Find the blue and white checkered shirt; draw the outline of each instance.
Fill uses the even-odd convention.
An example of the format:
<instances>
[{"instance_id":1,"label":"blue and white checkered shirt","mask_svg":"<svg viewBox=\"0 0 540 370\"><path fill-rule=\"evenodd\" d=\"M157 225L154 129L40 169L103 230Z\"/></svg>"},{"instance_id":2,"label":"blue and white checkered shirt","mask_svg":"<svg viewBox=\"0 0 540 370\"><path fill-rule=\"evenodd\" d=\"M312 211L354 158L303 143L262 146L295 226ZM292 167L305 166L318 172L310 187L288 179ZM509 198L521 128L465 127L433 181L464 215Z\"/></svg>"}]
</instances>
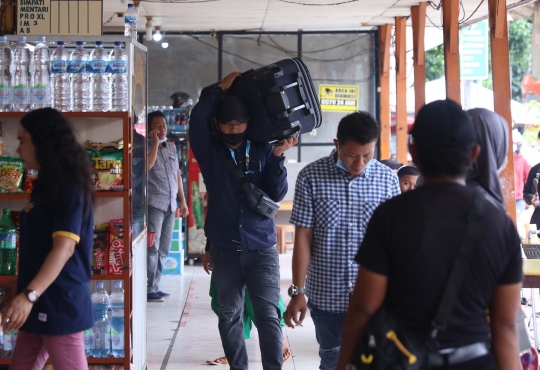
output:
<instances>
[{"instance_id":1,"label":"blue and white checkered shirt","mask_svg":"<svg viewBox=\"0 0 540 370\"><path fill-rule=\"evenodd\" d=\"M311 258L306 281L306 294L309 299L318 309L330 312L342 313L347 311L350 294L354 289L358 271L358 265L354 259L363 240L369 220L377 207L388 199L400 194L399 182L395 173L387 167L376 160L372 160L364 172L351 179L348 173L337 167L333 154L307 165L298 175L294 198L292 216L290 222L296 226L313 229L313 239L311 249Z\"/></svg>"}]
</instances>

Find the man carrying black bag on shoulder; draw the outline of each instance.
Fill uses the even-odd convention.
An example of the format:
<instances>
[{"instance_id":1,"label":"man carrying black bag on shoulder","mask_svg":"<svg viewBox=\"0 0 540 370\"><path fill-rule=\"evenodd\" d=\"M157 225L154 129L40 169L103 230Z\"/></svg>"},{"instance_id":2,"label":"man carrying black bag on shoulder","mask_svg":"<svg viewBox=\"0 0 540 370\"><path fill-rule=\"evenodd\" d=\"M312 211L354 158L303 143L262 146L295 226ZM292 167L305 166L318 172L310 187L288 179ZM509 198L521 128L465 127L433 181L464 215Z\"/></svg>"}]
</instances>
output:
<instances>
[{"instance_id":1,"label":"man carrying black bag on shoulder","mask_svg":"<svg viewBox=\"0 0 540 370\"><path fill-rule=\"evenodd\" d=\"M190 144L201 169L208 193L208 211L205 224L205 233L210 243L210 249L206 251L203 263L213 274L220 307L219 330L225 354L232 370L248 370L248 361L243 333L242 310L244 303L244 288L248 287L254 310L258 330L265 334L260 336L260 346L264 370L277 370L282 368L283 348L278 304L280 291L280 275L275 222L272 216L272 209L286 194L288 188L284 152L297 143L297 138L285 139L280 146L273 147L267 143L251 142L245 137L249 119L249 110L241 98L224 94L241 73L232 72L219 85L202 96L192 112L190 120ZM216 128L217 140L213 138L211 124Z\"/></svg>"},{"instance_id":2,"label":"man carrying black bag on shoulder","mask_svg":"<svg viewBox=\"0 0 540 370\"><path fill-rule=\"evenodd\" d=\"M425 179L425 184L415 190L388 200L376 210L370 221L356 260L361 266L344 324L338 370L354 369L485 370L520 370L516 324L521 284L523 278L521 250L515 225L501 206L486 200L485 193L466 185L467 172L480 153L476 132L469 116L454 101L442 100L427 104L418 112L409 149L414 162Z\"/></svg>"}]
</instances>

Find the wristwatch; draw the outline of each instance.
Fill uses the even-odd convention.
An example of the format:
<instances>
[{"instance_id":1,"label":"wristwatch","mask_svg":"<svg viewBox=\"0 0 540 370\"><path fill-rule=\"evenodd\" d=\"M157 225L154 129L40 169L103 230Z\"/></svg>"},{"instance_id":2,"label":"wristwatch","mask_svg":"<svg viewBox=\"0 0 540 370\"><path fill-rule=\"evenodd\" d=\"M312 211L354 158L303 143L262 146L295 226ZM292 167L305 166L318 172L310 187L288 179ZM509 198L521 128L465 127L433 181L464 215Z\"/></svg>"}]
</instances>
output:
<instances>
[{"instance_id":1,"label":"wristwatch","mask_svg":"<svg viewBox=\"0 0 540 370\"><path fill-rule=\"evenodd\" d=\"M297 296L299 294L305 294L305 288L303 287L299 287L293 284L289 287L288 291L288 295L291 297Z\"/></svg>"},{"instance_id":2,"label":"wristwatch","mask_svg":"<svg viewBox=\"0 0 540 370\"><path fill-rule=\"evenodd\" d=\"M25 289L24 292L29 302L33 304L37 302L39 298L39 296L37 292L29 289Z\"/></svg>"}]
</instances>

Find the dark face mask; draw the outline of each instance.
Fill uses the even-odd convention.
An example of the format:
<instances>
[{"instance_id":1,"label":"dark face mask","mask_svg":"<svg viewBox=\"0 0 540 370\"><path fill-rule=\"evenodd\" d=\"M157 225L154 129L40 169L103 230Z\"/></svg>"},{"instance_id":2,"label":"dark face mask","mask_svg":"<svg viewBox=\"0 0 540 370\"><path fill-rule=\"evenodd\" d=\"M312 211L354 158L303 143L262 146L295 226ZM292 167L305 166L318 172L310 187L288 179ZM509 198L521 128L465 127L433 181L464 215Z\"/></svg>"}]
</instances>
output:
<instances>
[{"instance_id":1,"label":"dark face mask","mask_svg":"<svg viewBox=\"0 0 540 370\"><path fill-rule=\"evenodd\" d=\"M235 146L241 143L245 140L246 135L246 131L242 133L232 134L225 134L223 133L221 134L225 143L231 146Z\"/></svg>"}]
</instances>

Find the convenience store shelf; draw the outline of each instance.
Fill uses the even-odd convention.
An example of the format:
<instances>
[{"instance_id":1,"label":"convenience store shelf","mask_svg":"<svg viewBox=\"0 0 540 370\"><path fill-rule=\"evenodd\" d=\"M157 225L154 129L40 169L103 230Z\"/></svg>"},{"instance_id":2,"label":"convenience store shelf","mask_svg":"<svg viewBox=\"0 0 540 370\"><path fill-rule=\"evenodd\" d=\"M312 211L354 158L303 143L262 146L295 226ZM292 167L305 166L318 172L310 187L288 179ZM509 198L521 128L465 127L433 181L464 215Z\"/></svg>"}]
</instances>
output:
<instances>
[{"instance_id":1,"label":"convenience store shelf","mask_svg":"<svg viewBox=\"0 0 540 370\"><path fill-rule=\"evenodd\" d=\"M121 118L128 115L128 112L62 112L63 115L68 118ZM0 112L0 119L13 118L21 118L25 116L28 112Z\"/></svg>"},{"instance_id":2,"label":"convenience store shelf","mask_svg":"<svg viewBox=\"0 0 540 370\"><path fill-rule=\"evenodd\" d=\"M16 281L18 277L16 276L0 276L0 282L3 282Z\"/></svg>"},{"instance_id":3,"label":"convenience store shelf","mask_svg":"<svg viewBox=\"0 0 540 370\"><path fill-rule=\"evenodd\" d=\"M107 275L93 274L92 276L92 280L95 281L105 281L122 280L124 279L124 275L123 274L119 275Z\"/></svg>"}]
</instances>

